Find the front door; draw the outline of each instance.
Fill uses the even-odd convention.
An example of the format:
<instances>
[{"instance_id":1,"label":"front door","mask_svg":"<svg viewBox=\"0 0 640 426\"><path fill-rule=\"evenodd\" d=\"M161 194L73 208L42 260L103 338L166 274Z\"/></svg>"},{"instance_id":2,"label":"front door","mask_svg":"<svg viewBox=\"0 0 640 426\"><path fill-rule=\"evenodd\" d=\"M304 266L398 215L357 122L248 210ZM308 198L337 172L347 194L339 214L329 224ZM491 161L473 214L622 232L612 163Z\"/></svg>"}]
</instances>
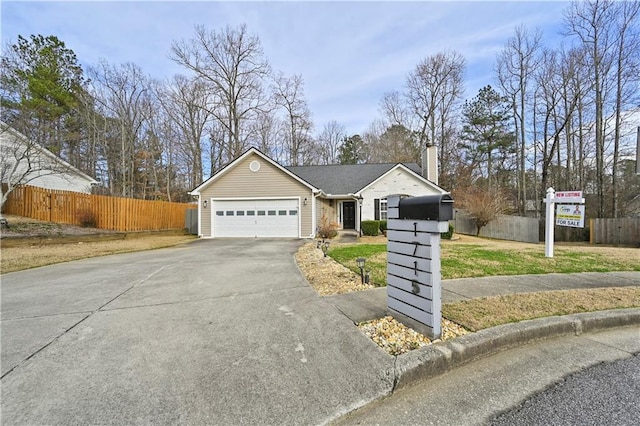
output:
<instances>
[{"instance_id":1,"label":"front door","mask_svg":"<svg viewBox=\"0 0 640 426\"><path fill-rule=\"evenodd\" d=\"M355 201L346 201L342 203L343 209L342 215L343 219L343 229L355 229L355 217L356 219L355 210Z\"/></svg>"}]
</instances>

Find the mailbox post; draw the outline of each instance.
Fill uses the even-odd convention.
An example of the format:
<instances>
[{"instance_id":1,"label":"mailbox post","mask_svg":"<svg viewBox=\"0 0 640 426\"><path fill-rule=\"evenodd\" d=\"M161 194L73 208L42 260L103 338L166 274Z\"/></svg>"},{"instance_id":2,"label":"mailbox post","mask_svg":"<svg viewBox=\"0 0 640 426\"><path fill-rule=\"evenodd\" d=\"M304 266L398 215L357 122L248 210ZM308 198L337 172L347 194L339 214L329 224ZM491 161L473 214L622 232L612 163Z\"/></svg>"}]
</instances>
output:
<instances>
[{"instance_id":1,"label":"mailbox post","mask_svg":"<svg viewBox=\"0 0 640 426\"><path fill-rule=\"evenodd\" d=\"M448 221L453 219L453 200L449 194L443 194L419 197L411 197L400 195L392 195L387 198L388 215L387 228L388 245L387 256L387 308L390 315L406 325L434 339L441 337L441 277L440 254L440 233L448 231Z\"/></svg>"}]
</instances>

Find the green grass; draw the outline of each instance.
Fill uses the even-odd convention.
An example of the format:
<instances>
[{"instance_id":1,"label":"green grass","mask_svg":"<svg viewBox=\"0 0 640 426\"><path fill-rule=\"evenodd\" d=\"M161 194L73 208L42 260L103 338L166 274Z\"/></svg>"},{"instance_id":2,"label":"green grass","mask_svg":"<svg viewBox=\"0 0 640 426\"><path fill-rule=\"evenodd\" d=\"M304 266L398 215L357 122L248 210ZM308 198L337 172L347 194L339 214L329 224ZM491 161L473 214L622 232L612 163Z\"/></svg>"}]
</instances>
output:
<instances>
[{"instance_id":1,"label":"green grass","mask_svg":"<svg viewBox=\"0 0 640 426\"><path fill-rule=\"evenodd\" d=\"M386 244L359 244L340 247L335 247L329 250L328 255L337 261L358 274L361 272L356 264L356 259L363 256L366 260L365 269L371 272L371 283L377 286L386 286L386 252L387 248Z\"/></svg>"},{"instance_id":2,"label":"green grass","mask_svg":"<svg viewBox=\"0 0 640 426\"><path fill-rule=\"evenodd\" d=\"M334 247L329 251L329 255L337 261L341 263L341 259L355 259L358 257L369 257L381 253L386 253L387 248L387 244L358 244L354 245L351 245L339 247Z\"/></svg>"},{"instance_id":3,"label":"green grass","mask_svg":"<svg viewBox=\"0 0 640 426\"><path fill-rule=\"evenodd\" d=\"M556 248L552 259L544 256L544 247L536 245L522 249L502 249L473 244L446 244L442 244L441 259L442 279L508 275L591 272L630 271L640 271L640 257L635 257L636 249L629 249L632 256L622 257L600 254L596 246L591 250L574 250L569 247ZM357 244L329 249L329 256L359 274L355 259L359 257L367 258L366 269L371 271L372 281L376 286L386 286L386 244Z\"/></svg>"}]
</instances>

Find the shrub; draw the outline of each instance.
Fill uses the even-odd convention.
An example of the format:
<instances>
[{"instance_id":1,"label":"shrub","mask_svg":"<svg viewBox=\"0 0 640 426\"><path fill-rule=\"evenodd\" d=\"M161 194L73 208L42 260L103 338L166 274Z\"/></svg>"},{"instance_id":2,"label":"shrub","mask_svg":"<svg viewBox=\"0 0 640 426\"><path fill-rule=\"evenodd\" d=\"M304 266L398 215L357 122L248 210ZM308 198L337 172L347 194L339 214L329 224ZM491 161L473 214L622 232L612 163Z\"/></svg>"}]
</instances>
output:
<instances>
[{"instance_id":1,"label":"shrub","mask_svg":"<svg viewBox=\"0 0 640 426\"><path fill-rule=\"evenodd\" d=\"M387 220L380 220L380 231L384 232L385 231L387 230Z\"/></svg>"},{"instance_id":2,"label":"shrub","mask_svg":"<svg viewBox=\"0 0 640 426\"><path fill-rule=\"evenodd\" d=\"M361 223L361 227L363 235L372 236L376 236L379 234L380 228L380 221L373 220L369 220L367 221L362 221Z\"/></svg>"},{"instance_id":3,"label":"shrub","mask_svg":"<svg viewBox=\"0 0 640 426\"><path fill-rule=\"evenodd\" d=\"M84 209L77 211L77 219L80 225L81 226L87 228L95 228L97 225L97 220L94 214L91 210L87 209Z\"/></svg>"},{"instance_id":4,"label":"shrub","mask_svg":"<svg viewBox=\"0 0 640 426\"><path fill-rule=\"evenodd\" d=\"M444 239L451 240L454 233L454 225L450 223L449 223L448 227L448 231L441 234L441 238Z\"/></svg>"},{"instance_id":5,"label":"shrub","mask_svg":"<svg viewBox=\"0 0 640 426\"><path fill-rule=\"evenodd\" d=\"M338 232L339 225L335 222L331 222L326 216L327 215L323 214L320 221L320 225L318 228L318 237L324 239L331 239L337 236Z\"/></svg>"}]
</instances>

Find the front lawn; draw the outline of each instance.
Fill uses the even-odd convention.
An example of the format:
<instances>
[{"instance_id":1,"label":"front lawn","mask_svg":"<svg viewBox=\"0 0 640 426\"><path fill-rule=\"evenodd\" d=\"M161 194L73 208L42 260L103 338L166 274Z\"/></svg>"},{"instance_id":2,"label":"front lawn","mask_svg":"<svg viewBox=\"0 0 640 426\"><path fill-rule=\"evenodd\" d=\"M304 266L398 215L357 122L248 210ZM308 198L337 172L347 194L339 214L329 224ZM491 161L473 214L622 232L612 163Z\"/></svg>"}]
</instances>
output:
<instances>
[{"instance_id":1,"label":"front lawn","mask_svg":"<svg viewBox=\"0 0 640 426\"><path fill-rule=\"evenodd\" d=\"M351 270L360 275L360 271L356 264L356 259L363 256L366 260L365 270L371 271L371 283L377 286L386 286L386 262L387 244L354 244L356 245L341 246L330 248L328 255Z\"/></svg>"},{"instance_id":2,"label":"front lawn","mask_svg":"<svg viewBox=\"0 0 640 426\"><path fill-rule=\"evenodd\" d=\"M441 266L443 279L509 275L592 272L629 271L640 271L640 252L633 248L615 248L592 246L568 247L556 246L553 258L545 258L543 245L505 243L503 248L496 240L480 240L480 243L470 244L447 241L443 241L441 247ZM328 252L332 258L359 274L355 259L362 256L366 259L366 269L371 271L372 282L378 286L386 286L386 244L356 244L345 246L335 246Z\"/></svg>"}]
</instances>

